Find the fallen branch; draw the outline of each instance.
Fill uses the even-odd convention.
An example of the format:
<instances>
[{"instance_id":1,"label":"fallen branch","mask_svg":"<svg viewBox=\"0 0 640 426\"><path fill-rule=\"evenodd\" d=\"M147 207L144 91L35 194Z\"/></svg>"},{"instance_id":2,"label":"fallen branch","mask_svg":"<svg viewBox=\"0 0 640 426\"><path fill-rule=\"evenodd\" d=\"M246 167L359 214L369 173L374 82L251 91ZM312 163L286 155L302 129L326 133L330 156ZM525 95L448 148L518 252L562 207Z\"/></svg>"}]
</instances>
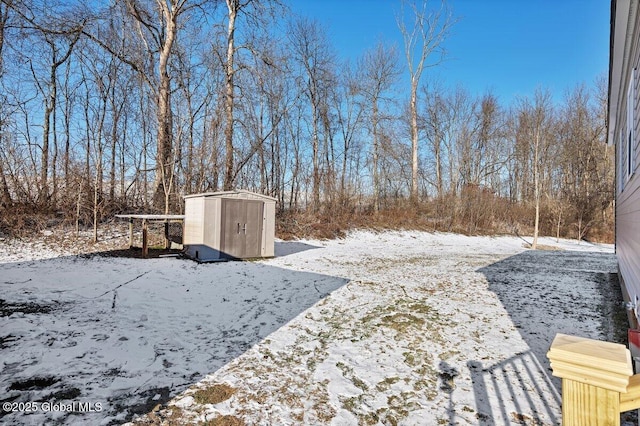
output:
<instances>
[{"instance_id":1,"label":"fallen branch","mask_svg":"<svg viewBox=\"0 0 640 426\"><path fill-rule=\"evenodd\" d=\"M119 285L114 288L110 290L106 291L98 296L92 298L92 299L96 299L108 294L108 293L113 292L114 292L118 289L138 279L147 274L150 271L147 271L128 281Z\"/></svg>"},{"instance_id":2,"label":"fallen branch","mask_svg":"<svg viewBox=\"0 0 640 426\"><path fill-rule=\"evenodd\" d=\"M3 284L7 284L11 285L18 284L24 284L33 280L30 278L24 281L14 281L16 282L10 281L4 281Z\"/></svg>"}]
</instances>

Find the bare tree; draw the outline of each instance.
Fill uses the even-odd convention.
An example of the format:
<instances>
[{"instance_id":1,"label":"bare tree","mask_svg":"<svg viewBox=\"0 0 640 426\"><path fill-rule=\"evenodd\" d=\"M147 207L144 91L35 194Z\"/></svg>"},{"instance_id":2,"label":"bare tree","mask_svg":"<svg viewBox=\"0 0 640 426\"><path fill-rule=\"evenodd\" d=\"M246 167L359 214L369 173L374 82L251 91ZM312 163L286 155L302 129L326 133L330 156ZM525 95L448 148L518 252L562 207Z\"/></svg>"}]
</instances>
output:
<instances>
[{"instance_id":1,"label":"bare tree","mask_svg":"<svg viewBox=\"0 0 640 426\"><path fill-rule=\"evenodd\" d=\"M4 70L3 63L4 65L3 57L3 53L5 34L5 29L7 26L10 14L10 6L12 3L12 1L6 1L0 2L0 77Z\"/></svg>"},{"instance_id":2,"label":"bare tree","mask_svg":"<svg viewBox=\"0 0 640 426\"><path fill-rule=\"evenodd\" d=\"M323 29L318 22L305 19L300 19L293 23L289 31L290 41L295 59L301 66L303 85L302 89L309 101L311 112L312 171L312 209L317 210L320 205L321 167L320 142L322 122L322 110L325 106L330 84L333 80L334 55Z\"/></svg>"},{"instance_id":3,"label":"bare tree","mask_svg":"<svg viewBox=\"0 0 640 426\"><path fill-rule=\"evenodd\" d=\"M362 86L366 103L370 105L370 130L372 137L372 159L374 211L379 212L380 182L378 159L380 154L380 123L384 120L389 120L389 116L380 110L384 101L389 100L384 96L392 87L399 77L400 71L398 64L398 56L394 47L388 47L379 42L376 47L366 52L361 65L363 76Z\"/></svg>"},{"instance_id":4,"label":"bare tree","mask_svg":"<svg viewBox=\"0 0 640 426\"><path fill-rule=\"evenodd\" d=\"M41 165L41 176L39 190L39 200L43 203L47 203L49 198L49 187L48 182L49 160L52 117L56 110L56 104L58 97L58 81L57 72L58 68L66 62L69 58L75 45L80 37L80 32L76 32L61 52L55 39L46 33L43 34L46 42L51 50L49 77L46 88L40 84L39 79L35 77L39 89L45 98L45 103ZM53 133L55 141L55 128ZM55 120L52 125L55 127ZM54 146L54 153L57 147ZM52 166L55 168L55 161Z\"/></svg>"},{"instance_id":5,"label":"bare tree","mask_svg":"<svg viewBox=\"0 0 640 426\"><path fill-rule=\"evenodd\" d=\"M418 90L423 72L425 68L433 67L441 63L446 53L443 44L449 32L455 21L445 1L442 1L439 8L433 11L428 10L428 0L422 0L420 5L414 1L402 0L402 8L400 14L397 18L397 24L404 39L404 50L410 76L410 101L409 105L411 138L411 165L412 169L411 188L411 197L415 202L418 197L418 175L419 171L418 156L419 131L418 124ZM405 4L409 5L411 16L409 26L406 22L407 18L405 8Z\"/></svg>"},{"instance_id":6,"label":"bare tree","mask_svg":"<svg viewBox=\"0 0 640 426\"><path fill-rule=\"evenodd\" d=\"M342 201L346 203L350 195L347 189L347 181L350 168L353 159L359 155L358 148L358 138L364 119L365 102L361 102L361 97L363 93L363 87L360 69L354 70L350 64L346 63L342 68L342 80L337 89L340 93L335 98L336 117L339 136L342 141L342 150L340 170L340 181L339 190ZM354 173L359 174L360 170L357 166Z\"/></svg>"},{"instance_id":7,"label":"bare tree","mask_svg":"<svg viewBox=\"0 0 640 426\"><path fill-rule=\"evenodd\" d=\"M548 158L547 151L551 144L551 135L553 131L554 119L554 113L551 101L551 93L538 88L535 93L533 101L526 99L521 99L519 106L519 123L521 134L529 150L533 181L533 198L535 206L534 231L532 249L537 248L540 225L540 206L542 191L542 178L543 168L547 163Z\"/></svg>"},{"instance_id":8,"label":"bare tree","mask_svg":"<svg viewBox=\"0 0 640 426\"><path fill-rule=\"evenodd\" d=\"M31 38L39 47L44 46L46 61L46 71L36 70L38 66L33 64L39 59L24 55L24 59L29 65L30 72L34 82L43 99L44 107L42 130L42 142L40 148L40 175L38 185L38 202L44 205L50 202L49 171L51 167L54 180L54 194L56 189L56 171L57 135L55 131L55 117L57 109L58 92L58 68L64 64L69 58L82 33L83 28L88 18L73 8L64 8L58 4L43 4L36 2L26 2L3 1L4 11L2 17L2 38L4 43L4 32L10 9L21 22L14 24L19 27L24 37ZM50 160L52 136L54 160ZM47 77L41 77L38 71L45 73Z\"/></svg>"},{"instance_id":9,"label":"bare tree","mask_svg":"<svg viewBox=\"0 0 640 426\"><path fill-rule=\"evenodd\" d=\"M444 188L443 165L444 149L446 130L449 121L447 118L447 101L439 89L429 90L426 86L423 88L426 100L425 104L424 125L426 132L426 136L431 145L434 162L435 182L437 198L441 200L444 195Z\"/></svg>"},{"instance_id":10,"label":"bare tree","mask_svg":"<svg viewBox=\"0 0 640 426\"><path fill-rule=\"evenodd\" d=\"M183 127L178 133L177 150L180 154L180 165L184 184L183 189L188 194L202 189L201 180L204 168L197 165L197 156L201 162L210 157L204 153L198 157L198 148L205 144L207 127L206 123L207 117L216 114L206 114L214 99L211 86L211 78L207 75L209 70L196 62L192 55L180 54L179 59L179 66L177 70L177 85L180 89L181 101L178 111L178 120L183 124L176 127ZM210 165L211 170L217 170L216 166ZM186 142L186 154L183 146ZM211 150L217 152L217 147ZM212 69L210 73L216 73Z\"/></svg>"},{"instance_id":11,"label":"bare tree","mask_svg":"<svg viewBox=\"0 0 640 426\"><path fill-rule=\"evenodd\" d=\"M5 29L8 23L10 12L10 6L1 1L0 6L0 83L4 72L3 52L5 36ZM3 165L3 159L0 157L0 207L9 207L12 203L12 199ZM4 122L4 114L1 110L4 103L4 95L0 101L0 146L3 146Z\"/></svg>"},{"instance_id":12,"label":"bare tree","mask_svg":"<svg viewBox=\"0 0 640 426\"><path fill-rule=\"evenodd\" d=\"M431 181L435 187L438 198L442 198L446 192L454 196L457 194L459 183L466 167L465 162L469 148L467 135L469 123L473 121L473 117L475 102L466 90L459 86L452 91L448 91L438 83L423 86L423 93L425 98L424 111L419 117L421 120L420 124L425 130L426 137L431 149L427 156L433 159L433 173L435 177Z\"/></svg>"},{"instance_id":13,"label":"bare tree","mask_svg":"<svg viewBox=\"0 0 640 426\"><path fill-rule=\"evenodd\" d=\"M611 154L605 143L605 117L602 112L606 107L606 97L596 92L599 99L593 101L590 93L584 85L579 85L567 94L560 114L561 128L560 144L562 149L560 159L562 174L562 193L557 196L564 196L566 204L572 206L573 214L572 220L576 229L576 237L581 240L589 231L593 224L601 218L600 213L606 210L612 200ZM598 89L603 92L602 83Z\"/></svg>"},{"instance_id":14,"label":"bare tree","mask_svg":"<svg viewBox=\"0 0 640 426\"><path fill-rule=\"evenodd\" d=\"M175 44L181 27L191 16L193 12L206 10L204 6L213 0L117 0L114 5L124 7L129 15L134 19L134 26L130 29L139 35L139 45L129 40L125 43L113 43L113 40L105 40L90 31L84 31L85 35L132 68L149 86L154 91L156 106L157 130L157 141L155 187L153 200L156 207L168 212L170 208L169 198L174 180L175 164L174 165L172 111L171 96L172 90L170 65L175 53Z\"/></svg>"},{"instance_id":15,"label":"bare tree","mask_svg":"<svg viewBox=\"0 0 640 426\"><path fill-rule=\"evenodd\" d=\"M491 187L492 190L497 190L498 184L491 180L498 175L507 158L502 154L502 142L504 138L504 116L495 96L489 92L478 99L474 99L471 105L471 115L466 121L464 142L462 146L462 151L460 167L462 183L468 185Z\"/></svg>"},{"instance_id":16,"label":"bare tree","mask_svg":"<svg viewBox=\"0 0 640 426\"><path fill-rule=\"evenodd\" d=\"M247 45L236 46L237 20L242 14L249 24L255 26L265 25L267 19L272 18L276 9L279 4L279 0L225 0L227 8L227 19L226 58L224 62L225 78L225 114L226 118L225 127L225 167L223 189L228 190L233 189L235 177L238 172L234 165L234 123L235 88L234 79L238 70L235 63L238 50L242 48L252 49Z\"/></svg>"},{"instance_id":17,"label":"bare tree","mask_svg":"<svg viewBox=\"0 0 640 426\"><path fill-rule=\"evenodd\" d=\"M234 79L236 71L234 66L235 52L236 54L235 41L236 19L239 12L246 5L238 0L226 0L228 12L227 49L225 67L225 84L226 88L225 93L225 111L226 115L225 136L225 170L223 188L225 190L231 190L233 186L234 162L234 143L233 139L234 133L234 112L235 92Z\"/></svg>"},{"instance_id":18,"label":"bare tree","mask_svg":"<svg viewBox=\"0 0 640 426\"><path fill-rule=\"evenodd\" d=\"M157 165L154 204L158 207L163 204L165 213L169 213L168 192L169 181L172 180L174 167L171 163L173 150L173 138L171 100L171 80L169 72L169 62L171 58L179 27L179 18L190 9L187 0L170 1L158 0L154 2L159 12L154 19L153 13L150 9L145 7L136 0L124 0L127 9L136 21L138 33L149 51L149 56L153 55L153 52L158 52L157 65L157 84L152 84L157 96Z\"/></svg>"}]
</instances>

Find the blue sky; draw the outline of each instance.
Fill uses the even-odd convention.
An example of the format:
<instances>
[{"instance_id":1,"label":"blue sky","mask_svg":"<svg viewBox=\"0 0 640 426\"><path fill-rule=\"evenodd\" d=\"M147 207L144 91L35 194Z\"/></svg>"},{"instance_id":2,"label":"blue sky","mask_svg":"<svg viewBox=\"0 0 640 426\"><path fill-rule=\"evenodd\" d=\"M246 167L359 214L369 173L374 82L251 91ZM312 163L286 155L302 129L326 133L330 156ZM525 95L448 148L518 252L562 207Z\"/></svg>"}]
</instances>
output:
<instances>
[{"instance_id":1,"label":"blue sky","mask_svg":"<svg viewBox=\"0 0 640 426\"><path fill-rule=\"evenodd\" d=\"M450 87L460 84L476 95L490 90L508 104L518 96L531 96L537 87L549 88L556 100L561 100L566 91L581 83L592 85L598 75L606 75L608 69L610 0L449 0L448 3L458 20L445 44L448 52L448 60L423 76L423 82L433 78ZM314 18L325 27L340 57L355 59L379 40L396 44L402 50L402 40L395 18L400 8L400 0L290 0L292 12ZM428 0L435 6L440 4L439 0Z\"/></svg>"}]
</instances>

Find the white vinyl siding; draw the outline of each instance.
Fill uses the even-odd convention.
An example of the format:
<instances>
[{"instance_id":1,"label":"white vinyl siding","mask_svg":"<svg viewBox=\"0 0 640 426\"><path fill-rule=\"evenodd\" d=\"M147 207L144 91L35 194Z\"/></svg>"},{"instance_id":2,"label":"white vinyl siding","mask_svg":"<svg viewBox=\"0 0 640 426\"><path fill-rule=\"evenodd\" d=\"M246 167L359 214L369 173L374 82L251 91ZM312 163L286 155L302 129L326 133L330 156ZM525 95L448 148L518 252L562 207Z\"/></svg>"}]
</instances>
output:
<instances>
[{"instance_id":1,"label":"white vinyl siding","mask_svg":"<svg viewBox=\"0 0 640 426\"><path fill-rule=\"evenodd\" d=\"M635 170L635 153L636 149L635 136L635 85L636 69L632 69L629 84L627 95L627 116L626 161L626 176L627 180L632 176Z\"/></svg>"},{"instance_id":2,"label":"white vinyl siding","mask_svg":"<svg viewBox=\"0 0 640 426\"><path fill-rule=\"evenodd\" d=\"M618 157L617 172L618 187L617 194L621 193L624 189L625 183L627 179L626 167L625 162L623 162L624 155L626 154L626 149L627 145L626 140L627 136L625 131L621 129L619 133L617 145L617 159Z\"/></svg>"}]
</instances>

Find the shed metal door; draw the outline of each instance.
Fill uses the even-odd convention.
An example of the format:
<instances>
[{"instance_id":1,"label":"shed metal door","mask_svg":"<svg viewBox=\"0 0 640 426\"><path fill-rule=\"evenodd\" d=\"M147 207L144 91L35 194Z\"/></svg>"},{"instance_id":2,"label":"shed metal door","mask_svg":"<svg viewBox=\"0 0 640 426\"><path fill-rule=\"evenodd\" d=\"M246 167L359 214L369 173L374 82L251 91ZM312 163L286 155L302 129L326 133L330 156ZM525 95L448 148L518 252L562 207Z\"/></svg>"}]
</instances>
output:
<instances>
[{"instance_id":1,"label":"shed metal door","mask_svg":"<svg viewBox=\"0 0 640 426\"><path fill-rule=\"evenodd\" d=\"M246 208L245 215L245 226L244 231L245 239L244 258L261 257L262 235L263 213L264 202L260 201L248 200L243 204Z\"/></svg>"},{"instance_id":2,"label":"shed metal door","mask_svg":"<svg viewBox=\"0 0 640 426\"><path fill-rule=\"evenodd\" d=\"M225 256L235 258L243 258L260 257L262 241L263 202L255 200L229 199L226 198L221 200L222 218L221 251Z\"/></svg>"}]
</instances>

